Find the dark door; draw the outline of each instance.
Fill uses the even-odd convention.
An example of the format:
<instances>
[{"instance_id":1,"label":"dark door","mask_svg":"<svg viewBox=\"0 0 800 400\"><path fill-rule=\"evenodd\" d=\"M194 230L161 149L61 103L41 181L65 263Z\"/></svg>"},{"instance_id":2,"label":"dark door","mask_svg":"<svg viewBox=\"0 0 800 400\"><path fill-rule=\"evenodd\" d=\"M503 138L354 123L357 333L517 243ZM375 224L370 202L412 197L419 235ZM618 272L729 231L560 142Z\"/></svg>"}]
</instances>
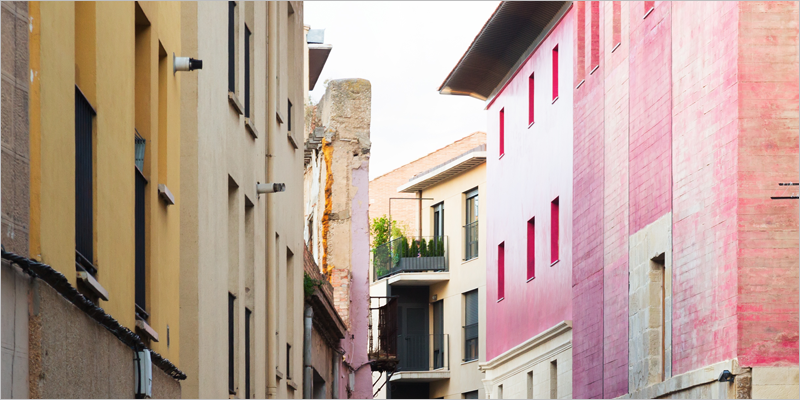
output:
<instances>
[{"instance_id":1,"label":"dark door","mask_svg":"<svg viewBox=\"0 0 800 400\"><path fill-rule=\"evenodd\" d=\"M410 305L403 308L402 315L402 319L405 323L402 326L401 344L404 348L402 353L404 357L400 360L403 370L410 371L421 371L428 370L429 358L428 345L429 337L427 319L428 321L427 305Z\"/></svg>"},{"instance_id":2,"label":"dark door","mask_svg":"<svg viewBox=\"0 0 800 400\"><path fill-rule=\"evenodd\" d=\"M443 322L443 300L438 301L433 303L433 369L444 368L444 349Z\"/></svg>"}]
</instances>

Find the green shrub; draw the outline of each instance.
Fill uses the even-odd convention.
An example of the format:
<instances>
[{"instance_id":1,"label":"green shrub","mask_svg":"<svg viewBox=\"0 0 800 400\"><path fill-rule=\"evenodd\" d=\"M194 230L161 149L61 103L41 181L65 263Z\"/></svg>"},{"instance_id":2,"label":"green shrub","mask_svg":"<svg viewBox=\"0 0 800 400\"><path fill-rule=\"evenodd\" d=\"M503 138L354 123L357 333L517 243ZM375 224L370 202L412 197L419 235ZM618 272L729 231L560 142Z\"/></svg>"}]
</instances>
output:
<instances>
[{"instance_id":1,"label":"green shrub","mask_svg":"<svg viewBox=\"0 0 800 400\"><path fill-rule=\"evenodd\" d=\"M419 244L417 240L412 240L410 247L410 251L409 252L408 257L416 257L419 253Z\"/></svg>"},{"instance_id":2,"label":"green shrub","mask_svg":"<svg viewBox=\"0 0 800 400\"><path fill-rule=\"evenodd\" d=\"M429 254L427 243L425 239L424 238L420 240L420 253L422 257L427 257L429 256L428 252Z\"/></svg>"}]
</instances>

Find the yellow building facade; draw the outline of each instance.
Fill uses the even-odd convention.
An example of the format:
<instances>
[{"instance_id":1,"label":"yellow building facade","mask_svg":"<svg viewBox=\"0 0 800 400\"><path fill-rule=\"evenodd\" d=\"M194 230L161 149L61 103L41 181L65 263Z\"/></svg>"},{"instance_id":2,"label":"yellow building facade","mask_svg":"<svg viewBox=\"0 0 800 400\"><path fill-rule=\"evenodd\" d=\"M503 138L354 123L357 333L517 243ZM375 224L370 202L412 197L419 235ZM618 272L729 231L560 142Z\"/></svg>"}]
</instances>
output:
<instances>
[{"instance_id":1,"label":"yellow building facade","mask_svg":"<svg viewBox=\"0 0 800 400\"><path fill-rule=\"evenodd\" d=\"M30 257L49 265L125 327L139 334L148 346L179 367L180 177L180 73L173 72L173 53L181 57L180 4L168 2L30 2L30 14L30 212ZM137 163L137 145L144 150ZM137 193L137 179L143 183L143 190ZM143 207L137 214L137 194ZM137 222L143 228L137 241Z\"/></svg>"}]
</instances>

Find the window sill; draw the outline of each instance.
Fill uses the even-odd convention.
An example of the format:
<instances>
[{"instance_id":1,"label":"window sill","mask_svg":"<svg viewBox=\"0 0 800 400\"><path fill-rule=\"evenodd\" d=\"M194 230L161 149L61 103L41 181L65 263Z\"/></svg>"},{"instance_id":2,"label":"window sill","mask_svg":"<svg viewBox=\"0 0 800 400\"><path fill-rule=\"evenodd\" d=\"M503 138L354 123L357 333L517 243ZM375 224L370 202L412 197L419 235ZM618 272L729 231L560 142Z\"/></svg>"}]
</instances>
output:
<instances>
[{"instance_id":1,"label":"window sill","mask_svg":"<svg viewBox=\"0 0 800 400\"><path fill-rule=\"evenodd\" d=\"M535 275L534 277L531 277L527 279L526 283L528 283L534 280L535 279Z\"/></svg>"},{"instance_id":2,"label":"window sill","mask_svg":"<svg viewBox=\"0 0 800 400\"><path fill-rule=\"evenodd\" d=\"M575 88L576 90L580 88L585 82L585 79L582 79Z\"/></svg>"},{"instance_id":3,"label":"window sill","mask_svg":"<svg viewBox=\"0 0 800 400\"><path fill-rule=\"evenodd\" d=\"M498 299L496 302L498 303L504 300L504 296L503 298Z\"/></svg>"},{"instance_id":4,"label":"window sill","mask_svg":"<svg viewBox=\"0 0 800 400\"><path fill-rule=\"evenodd\" d=\"M478 256L471 258L467 260L462 260L462 265L475 261L480 257Z\"/></svg>"},{"instance_id":5,"label":"window sill","mask_svg":"<svg viewBox=\"0 0 800 400\"><path fill-rule=\"evenodd\" d=\"M170 191L165 184L159 184L158 187L158 191L161 198L164 199L168 206L169 205L174 205L175 203L174 197Z\"/></svg>"},{"instance_id":6,"label":"window sill","mask_svg":"<svg viewBox=\"0 0 800 400\"><path fill-rule=\"evenodd\" d=\"M651 7L642 18L643 19L647 18L652 12L653 10L654 12L654 7Z\"/></svg>"},{"instance_id":7,"label":"window sill","mask_svg":"<svg viewBox=\"0 0 800 400\"><path fill-rule=\"evenodd\" d=\"M463 361L462 360L461 365L464 365L474 363L480 360L476 359L472 359L474 360Z\"/></svg>"},{"instance_id":8,"label":"window sill","mask_svg":"<svg viewBox=\"0 0 800 400\"><path fill-rule=\"evenodd\" d=\"M243 107L236 94L230 91L229 90L228 95L229 102L231 105L239 115L243 115Z\"/></svg>"},{"instance_id":9,"label":"window sill","mask_svg":"<svg viewBox=\"0 0 800 400\"><path fill-rule=\"evenodd\" d=\"M500 155L498 159L502 159L504 157L505 153L504 153Z\"/></svg>"},{"instance_id":10,"label":"window sill","mask_svg":"<svg viewBox=\"0 0 800 400\"><path fill-rule=\"evenodd\" d=\"M287 380L287 386L288 386L295 390L295 391L298 390L298 387L296 383L290 378L288 379Z\"/></svg>"},{"instance_id":11,"label":"window sill","mask_svg":"<svg viewBox=\"0 0 800 400\"><path fill-rule=\"evenodd\" d=\"M137 318L135 324L136 327L144 333L152 340L159 343L159 337L156 331L145 321Z\"/></svg>"},{"instance_id":12,"label":"window sill","mask_svg":"<svg viewBox=\"0 0 800 400\"><path fill-rule=\"evenodd\" d=\"M109 295L106 289L103 288L99 283L92 275L85 271L77 271L77 279L81 281L96 295L101 299L105 301L109 301Z\"/></svg>"},{"instance_id":13,"label":"window sill","mask_svg":"<svg viewBox=\"0 0 800 400\"><path fill-rule=\"evenodd\" d=\"M552 104L554 104L559 98L557 95L552 101L551 105Z\"/></svg>"},{"instance_id":14,"label":"window sill","mask_svg":"<svg viewBox=\"0 0 800 400\"><path fill-rule=\"evenodd\" d=\"M599 64L597 65L591 70L590 75L593 75L594 71L595 73L599 67Z\"/></svg>"},{"instance_id":15,"label":"window sill","mask_svg":"<svg viewBox=\"0 0 800 400\"><path fill-rule=\"evenodd\" d=\"M279 370L276 367L276 375L279 379L283 379L284 378L284 374Z\"/></svg>"},{"instance_id":16,"label":"window sill","mask_svg":"<svg viewBox=\"0 0 800 400\"><path fill-rule=\"evenodd\" d=\"M550 265L551 267L557 264L560 260L556 260L552 262L551 263Z\"/></svg>"},{"instance_id":17,"label":"window sill","mask_svg":"<svg viewBox=\"0 0 800 400\"><path fill-rule=\"evenodd\" d=\"M259 137L258 132L254 124L250 118L245 118L245 126L246 128L254 138L254 139Z\"/></svg>"},{"instance_id":18,"label":"window sill","mask_svg":"<svg viewBox=\"0 0 800 400\"><path fill-rule=\"evenodd\" d=\"M621 43L622 42L618 42L614 47L611 52L613 53L614 51L620 47Z\"/></svg>"},{"instance_id":19,"label":"window sill","mask_svg":"<svg viewBox=\"0 0 800 400\"><path fill-rule=\"evenodd\" d=\"M535 121L534 122L530 122L528 126L528 130L529 129L534 125Z\"/></svg>"}]
</instances>

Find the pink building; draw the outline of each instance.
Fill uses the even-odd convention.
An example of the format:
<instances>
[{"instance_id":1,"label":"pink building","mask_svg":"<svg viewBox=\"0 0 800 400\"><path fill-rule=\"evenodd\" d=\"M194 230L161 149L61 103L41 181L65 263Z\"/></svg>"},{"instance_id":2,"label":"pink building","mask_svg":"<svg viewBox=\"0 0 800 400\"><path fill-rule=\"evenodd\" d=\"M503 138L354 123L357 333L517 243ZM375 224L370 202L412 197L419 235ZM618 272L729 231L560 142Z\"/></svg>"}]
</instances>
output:
<instances>
[{"instance_id":1,"label":"pink building","mask_svg":"<svg viewBox=\"0 0 800 400\"><path fill-rule=\"evenodd\" d=\"M798 3L746 2L574 2L574 77L568 90L574 93L574 194L572 223L573 287L573 395L577 398L612 398L628 394L634 398L796 398L798 390L798 215L796 200L772 200L780 182L798 182Z\"/></svg>"},{"instance_id":2,"label":"pink building","mask_svg":"<svg viewBox=\"0 0 800 400\"><path fill-rule=\"evenodd\" d=\"M486 362L481 364L487 398L570 398L572 390L572 321L573 117L573 64L574 6L568 2L504 2L498 7L440 89L441 94L469 95L485 101L488 114L486 215L488 226L485 246L487 299Z\"/></svg>"}]
</instances>

